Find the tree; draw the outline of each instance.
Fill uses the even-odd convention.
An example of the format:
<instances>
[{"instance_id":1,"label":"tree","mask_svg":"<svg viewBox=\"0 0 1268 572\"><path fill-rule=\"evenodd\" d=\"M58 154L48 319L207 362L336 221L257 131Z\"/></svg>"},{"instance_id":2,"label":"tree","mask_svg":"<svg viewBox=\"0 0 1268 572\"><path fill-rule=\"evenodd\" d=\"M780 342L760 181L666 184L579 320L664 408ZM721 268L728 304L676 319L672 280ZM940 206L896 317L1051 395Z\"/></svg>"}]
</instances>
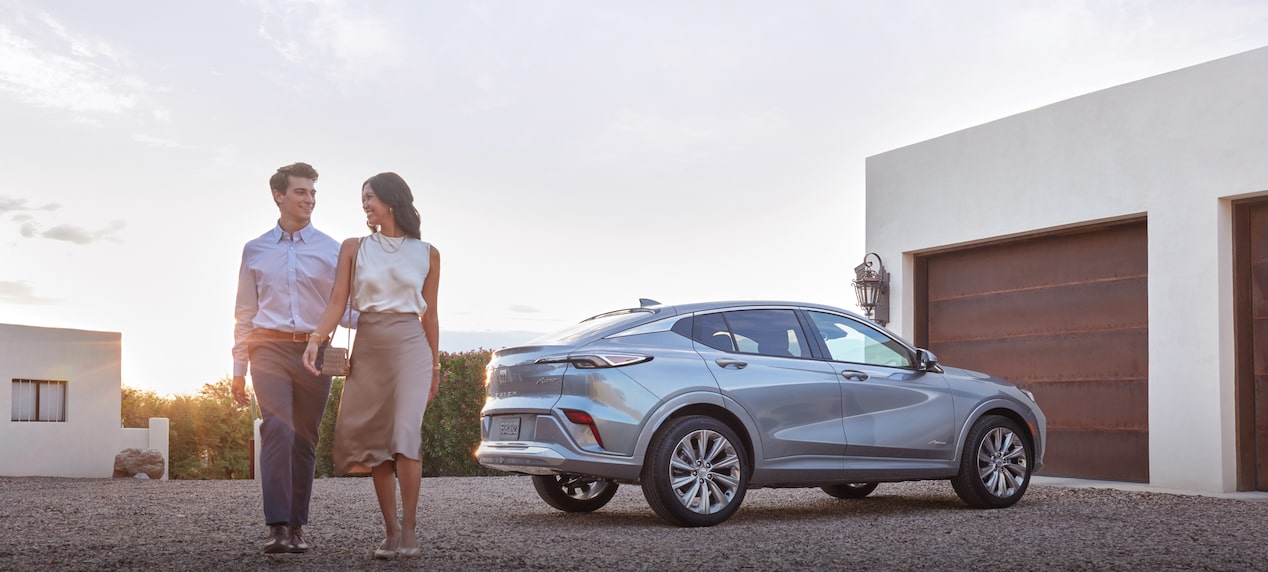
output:
<instances>
[{"instance_id":1,"label":"tree","mask_svg":"<svg viewBox=\"0 0 1268 572\"><path fill-rule=\"evenodd\" d=\"M197 406L197 440L203 462L199 474L200 478L213 478L222 479L245 478L249 476L251 452L247 448L253 433L252 415L248 406L239 404L233 399L231 391L231 378L226 377L214 383L205 384L199 391Z\"/></svg>"},{"instance_id":2,"label":"tree","mask_svg":"<svg viewBox=\"0 0 1268 572\"><path fill-rule=\"evenodd\" d=\"M126 386L122 388L121 413L121 426L125 428L147 428L149 417L167 417L168 400L151 390L143 390Z\"/></svg>"},{"instance_id":3,"label":"tree","mask_svg":"<svg viewBox=\"0 0 1268 572\"><path fill-rule=\"evenodd\" d=\"M197 404L195 398L184 394L178 394L170 400L167 410L167 416L169 420L169 479L197 479L202 464L201 449L198 442L197 419Z\"/></svg>"}]
</instances>

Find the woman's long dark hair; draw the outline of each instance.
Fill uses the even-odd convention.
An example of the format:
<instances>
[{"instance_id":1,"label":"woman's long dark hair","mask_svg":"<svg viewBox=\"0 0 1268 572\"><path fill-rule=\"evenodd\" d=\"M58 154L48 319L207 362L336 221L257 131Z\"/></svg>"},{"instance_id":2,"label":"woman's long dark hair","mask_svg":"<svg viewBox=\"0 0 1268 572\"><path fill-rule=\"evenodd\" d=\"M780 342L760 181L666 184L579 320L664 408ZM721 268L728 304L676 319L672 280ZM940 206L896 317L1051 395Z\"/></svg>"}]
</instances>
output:
<instances>
[{"instance_id":1,"label":"woman's long dark hair","mask_svg":"<svg viewBox=\"0 0 1268 572\"><path fill-rule=\"evenodd\" d=\"M393 172L384 172L370 177L362 186L368 185L379 200L391 208L396 225L407 236L421 240L420 228L421 224L421 218L413 203L414 199L412 192L402 177ZM378 226L366 223L374 233L379 230Z\"/></svg>"}]
</instances>

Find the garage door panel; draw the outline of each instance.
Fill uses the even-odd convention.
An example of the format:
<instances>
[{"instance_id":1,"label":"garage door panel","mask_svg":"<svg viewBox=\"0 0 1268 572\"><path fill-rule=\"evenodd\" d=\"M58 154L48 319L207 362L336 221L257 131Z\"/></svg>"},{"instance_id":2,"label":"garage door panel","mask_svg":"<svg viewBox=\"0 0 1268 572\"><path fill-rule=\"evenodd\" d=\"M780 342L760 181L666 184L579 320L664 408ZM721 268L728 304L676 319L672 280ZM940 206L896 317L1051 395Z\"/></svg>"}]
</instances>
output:
<instances>
[{"instance_id":1,"label":"garage door panel","mask_svg":"<svg viewBox=\"0 0 1268 572\"><path fill-rule=\"evenodd\" d=\"M1061 420L1063 427L1050 423L1049 428L1074 428L1095 429L1107 431L1120 430L1145 431L1148 427L1148 403L1138 398L1147 393L1147 379L1134 380L1093 380L1070 382L1036 382L1017 385L1033 392L1038 402L1049 417Z\"/></svg>"},{"instance_id":2,"label":"garage door panel","mask_svg":"<svg viewBox=\"0 0 1268 572\"><path fill-rule=\"evenodd\" d=\"M1234 257L1236 262L1234 294L1238 321L1237 428L1238 488L1268 490L1268 200L1239 204L1235 213L1235 235Z\"/></svg>"},{"instance_id":3,"label":"garage door panel","mask_svg":"<svg viewBox=\"0 0 1268 572\"><path fill-rule=\"evenodd\" d=\"M1146 326L1148 322L1148 304L1139 294L1147 288L1147 277L1138 277L1066 285L1043 289L1039 288L942 300L929 300L929 338L931 343L978 338L1073 332ZM1081 307L1079 312L1069 311L1073 307Z\"/></svg>"},{"instance_id":4,"label":"garage door panel","mask_svg":"<svg viewBox=\"0 0 1268 572\"><path fill-rule=\"evenodd\" d=\"M1033 391L1048 418L1049 440L1044 474L1116 480L1148 481L1148 279L1147 226L1144 220L1117 225L1011 241L925 256L920 261L926 285L923 303L923 340L942 363L992 373Z\"/></svg>"},{"instance_id":5,"label":"garage door panel","mask_svg":"<svg viewBox=\"0 0 1268 572\"><path fill-rule=\"evenodd\" d=\"M1268 367L1268 344L1264 343L1257 343L1252 345L1253 357L1256 369L1260 369ZM1257 317L1252 321L1253 335L1257 340L1268 340L1268 318L1260 318Z\"/></svg>"},{"instance_id":6,"label":"garage door panel","mask_svg":"<svg viewBox=\"0 0 1268 572\"><path fill-rule=\"evenodd\" d=\"M930 348L942 363L984 371L1016 383L1089 380L1135 380L1147 378L1148 331L1144 327L1117 331L1107 331L1074 335L1031 336L949 343L931 344Z\"/></svg>"},{"instance_id":7,"label":"garage door panel","mask_svg":"<svg viewBox=\"0 0 1268 572\"><path fill-rule=\"evenodd\" d=\"M1107 431L1092 429L1049 429L1049 446L1046 453L1043 475L1088 478L1087 470L1080 467L1095 467L1095 478L1107 480L1141 482L1148 482L1148 431Z\"/></svg>"},{"instance_id":8,"label":"garage door panel","mask_svg":"<svg viewBox=\"0 0 1268 572\"><path fill-rule=\"evenodd\" d=\"M1030 239L940 254L929 258L928 286L930 299L935 300L1005 290L1014 290L1109 279L1142 276L1147 274L1147 239L1143 222L1086 233Z\"/></svg>"}]
</instances>

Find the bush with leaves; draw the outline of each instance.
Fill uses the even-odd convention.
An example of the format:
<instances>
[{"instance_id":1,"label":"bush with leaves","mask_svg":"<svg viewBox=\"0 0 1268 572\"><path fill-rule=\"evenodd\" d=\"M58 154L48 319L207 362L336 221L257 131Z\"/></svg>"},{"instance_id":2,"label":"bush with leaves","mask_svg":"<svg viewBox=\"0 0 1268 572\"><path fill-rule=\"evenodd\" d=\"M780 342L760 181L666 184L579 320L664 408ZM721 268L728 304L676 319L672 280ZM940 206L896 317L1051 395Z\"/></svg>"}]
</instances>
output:
<instances>
[{"instance_id":1,"label":"bush with leaves","mask_svg":"<svg viewBox=\"0 0 1268 572\"><path fill-rule=\"evenodd\" d=\"M504 473L483 467L474 459L474 452L480 442L480 411L486 398L485 369L492 351L481 349L458 353L440 352L441 386L435 399L428 405L422 428L422 463L424 476L469 476L502 474Z\"/></svg>"},{"instance_id":2,"label":"bush with leaves","mask_svg":"<svg viewBox=\"0 0 1268 572\"><path fill-rule=\"evenodd\" d=\"M169 418L168 476L172 479L220 479L249 478L250 442L253 432L252 417L247 406L237 404L232 398L230 390L231 378L226 377L216 382L205 384L195 396L182 394L169 398L162 397L151 391L122 387L121 422L122 427L148 428L148 419L154 417Z\"/></svg>"},{"instance_id":3,"label":"bush with leaves","mask_svg":"<svg viewBox=\"0 0 1268 572\"><path fill-rule=\"evenodd\" d=\"M319 477L326 477L335 476L332 453L333 449L333 439L335 423L341 399L345 378L341 377L335 377L332 382L331 390L319 429L319 440L317 445L315 475Z\"/></svg>"}]
</instances>

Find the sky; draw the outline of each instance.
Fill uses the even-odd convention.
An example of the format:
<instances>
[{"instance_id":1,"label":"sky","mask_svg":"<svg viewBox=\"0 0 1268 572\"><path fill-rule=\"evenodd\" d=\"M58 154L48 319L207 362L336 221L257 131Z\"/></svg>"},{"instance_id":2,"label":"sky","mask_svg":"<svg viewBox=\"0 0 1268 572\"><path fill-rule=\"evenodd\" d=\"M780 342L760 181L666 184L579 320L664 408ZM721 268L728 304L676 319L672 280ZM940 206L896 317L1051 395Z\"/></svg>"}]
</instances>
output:
<instances>
[{"instance_id":1,"label":"sky","mask_svg":"<svg viewBox=\"0 0 1268 572\"><path fill-rule=\"evenodd\" d=\"M338 239L367 234L359 201L361 183L376 172L395 171L412 186L423 221L423 234L443 255L438 307L442 350L498 349L647 298L669 303L755 298L818 302L856 310L850 279L864 254L865 160L869 156L1113 86L1268 45L1268 0L623 0L373 1L313 0L169 1L0 0L0 323L122 332L122 384L163 394L191 393L230 374L235 287L242 246L277 223L267 179L280 166L304 160L320 171L314 226Z\"/></svg>"}]
</instances>

